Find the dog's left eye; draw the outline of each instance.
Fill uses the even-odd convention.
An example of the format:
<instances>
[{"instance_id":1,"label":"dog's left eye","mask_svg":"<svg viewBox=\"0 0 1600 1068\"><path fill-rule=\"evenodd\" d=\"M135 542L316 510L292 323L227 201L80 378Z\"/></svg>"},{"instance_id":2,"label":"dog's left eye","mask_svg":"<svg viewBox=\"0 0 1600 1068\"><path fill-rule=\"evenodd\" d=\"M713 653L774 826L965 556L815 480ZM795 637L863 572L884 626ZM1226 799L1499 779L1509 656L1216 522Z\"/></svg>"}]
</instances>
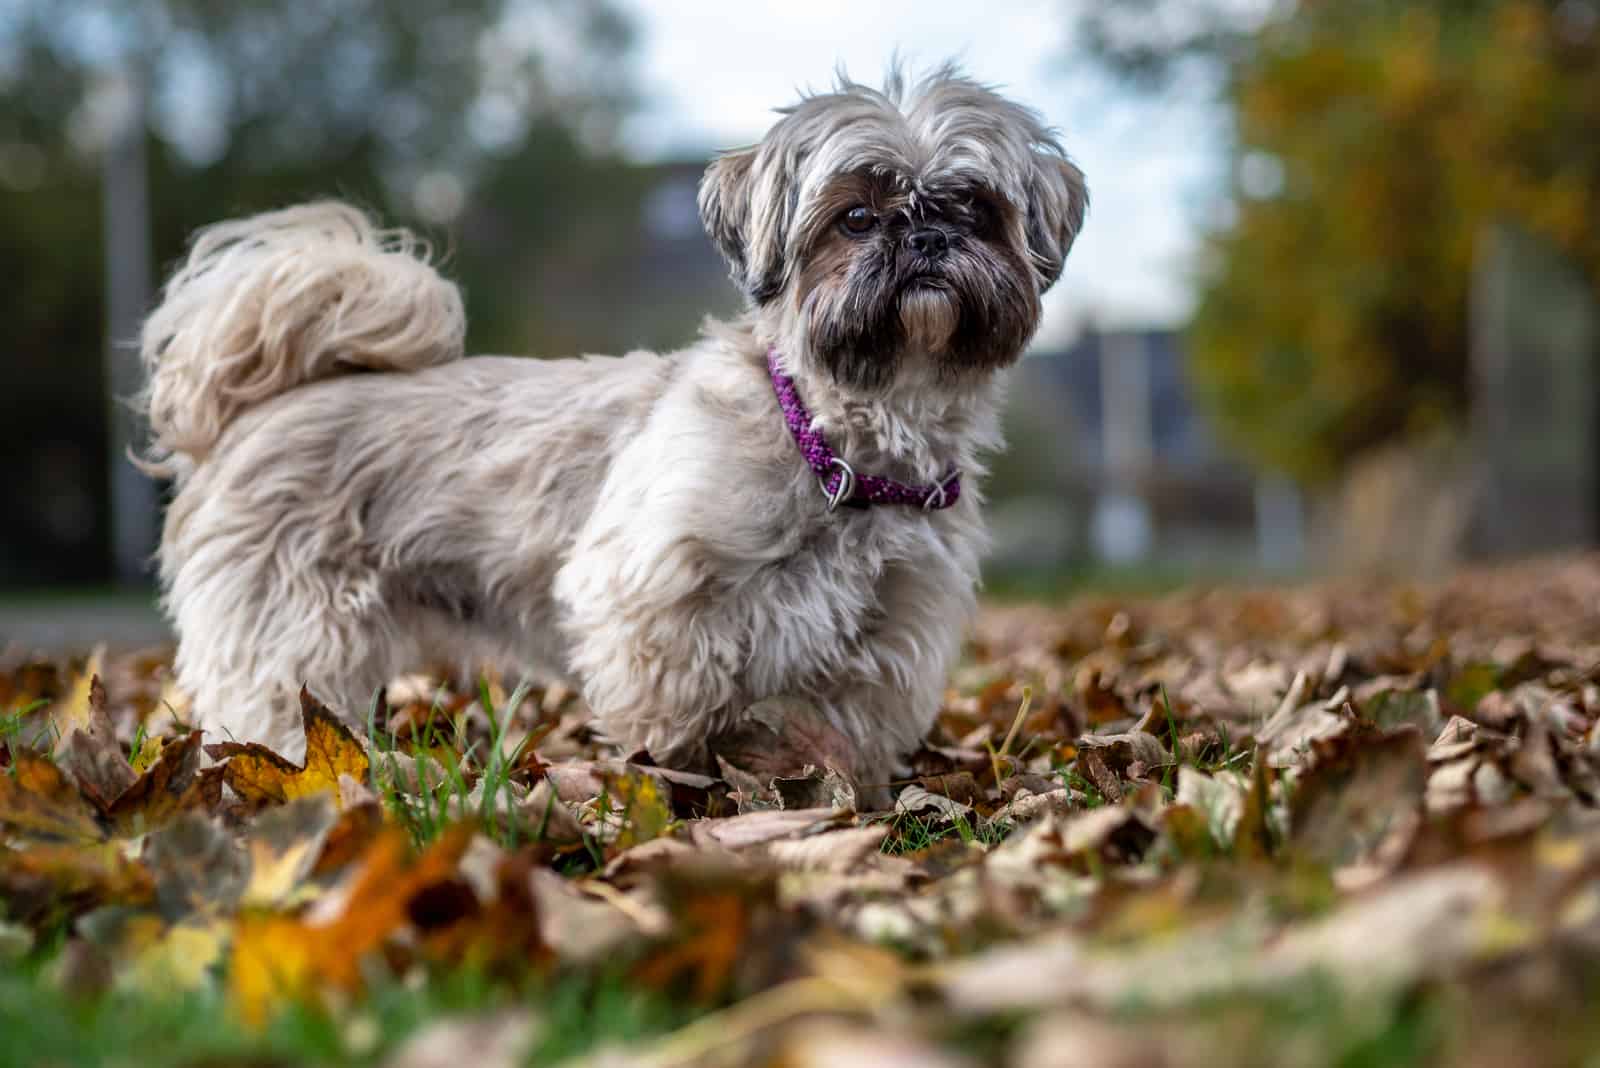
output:
<instances>
[{"instance_id":1,"label":"dog's left eye","mask_svg":"<svg viewBox=\"0 0 1600 1068\"><path fill-rule=\"evenodd\" d=\"M876 225L878 220L876 214L866 207L860 204L846 211L841 217L840 223L843 229L849 234L859 236L871 231Z\"/></svg>"},{"instance_id":2,"label":"dog's left eye","mask_svg":"<svg viewBox=\"0 0 1600 1068\"><path fill-rule=\"evenodd\" d=\"M988 232L995 222L995 214L993 209L987 201L980 197L975 197L966 201L965 208L969 225L973 232L981 235Z\"/></svg>"}]
</instances>

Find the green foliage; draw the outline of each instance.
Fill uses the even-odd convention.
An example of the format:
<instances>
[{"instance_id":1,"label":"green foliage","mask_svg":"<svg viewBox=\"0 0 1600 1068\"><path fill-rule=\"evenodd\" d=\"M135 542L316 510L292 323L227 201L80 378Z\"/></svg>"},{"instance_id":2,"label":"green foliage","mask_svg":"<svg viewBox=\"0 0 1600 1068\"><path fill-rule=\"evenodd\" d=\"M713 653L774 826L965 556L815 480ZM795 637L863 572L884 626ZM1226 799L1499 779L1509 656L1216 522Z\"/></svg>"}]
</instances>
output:
<instances>
[{"instance_id":1,"label":"green foliage","mask_svg":"<svg viewBox=\"0 0 1600 1068\"><path fill-rule=\"evenodd\" d=\"M919 854L943 842L956 841L969 845L976 843L986 847L998 845L1013 828L1007 823L995 823L959 814L947 819L937 814L922 814L897 810L882 817L880 821L888 826L889 833L880 846L880 852L888 855L899 856Z\"/></svg>"},{"instance_id":2,"label":"green foliage","mask_svg":"<svg viewBox=\"0 0 1600 1068\"><path fill-rule=\"evenodd\" d=\"M1445 4L1407 0L1302 0L1279 7L1250 35L1231 24L1189 19L1193 32L1179 39L1101 35L1100 45L1121 69L1143 74L1195 54L1208 54L1223 72L1224 99L1233 119L1236 218L1208 238L1191 344L1196 387L1234 443L1265 464L1311 480L1335 475L1349 457L1369 447L1461 421L1468 401L1469 297L1474 261L1489 225L1512 221L1543 240L1600 282L1600 29L1574 5L1532 0L1466 0ZM1129 0L1110 9L1149 8L1149 0Z\"/></svg>"},{"instance_id":3,"label":"green foliage","mask_svg":"<svg viewBox=\"0 0 1600 1068\"><path fill-rule=\"evenodd\" d=\"M531 1064L545 1064L582 1054L602 1042L630 1041L667 1031L687 1020L693 1010L612 972L600 971L534 982L521 990L467 970L433 976L423 985L388 983L375 987L357 1010L336 1015L305 1004L290 1005L264 1032L247 1029L229 1012L221 994L117 989L103 993L73 994L58 986L65 961L52 951L39 961L0 966L0 1025L8 1040L0 1043L0 1068L46 1064L105 1065L140 1063L183 1064L364 1064L401 1046L410 1036L435 1024L501 1011L524 1009L535 1024Z\"/></svg>"}]
</instances>

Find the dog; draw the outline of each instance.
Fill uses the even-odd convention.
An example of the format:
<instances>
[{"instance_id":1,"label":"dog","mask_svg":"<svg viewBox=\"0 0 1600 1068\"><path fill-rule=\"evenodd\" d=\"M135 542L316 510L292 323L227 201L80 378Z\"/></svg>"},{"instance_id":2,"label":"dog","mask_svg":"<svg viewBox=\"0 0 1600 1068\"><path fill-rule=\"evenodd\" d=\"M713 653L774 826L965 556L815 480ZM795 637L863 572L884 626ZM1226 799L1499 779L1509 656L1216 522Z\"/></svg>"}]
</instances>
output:
<instances>
[{"instance_id":1,"label":"dog","mask_svg":"<svg viewBox=\"0 0 1600 1068\"><path fill-rule=\"evenodd\" d=\"M980 488L984 455L998 447L1004 370L1021 356L1086 215L1085 178L1037 114L947 66L913 80L894 70L879 89L848 80L783 109L762 142L715 159L698 189L701 220L747 301L738 318L706 322L698 339L680 351L555 360L463 355L463 301L418 240L341 203L319 201L200 230L142 330L151 472L176 481L158 553L164 606L177 632L176 679L208 733L300 752L299 688L359 719L387 679L439 656L572 680L608 738L672 767L699 768L764 698L798 698L848 745L854 776L883 783L927 734L971 616L986 538Z\"/></svg>"}]
</instances>

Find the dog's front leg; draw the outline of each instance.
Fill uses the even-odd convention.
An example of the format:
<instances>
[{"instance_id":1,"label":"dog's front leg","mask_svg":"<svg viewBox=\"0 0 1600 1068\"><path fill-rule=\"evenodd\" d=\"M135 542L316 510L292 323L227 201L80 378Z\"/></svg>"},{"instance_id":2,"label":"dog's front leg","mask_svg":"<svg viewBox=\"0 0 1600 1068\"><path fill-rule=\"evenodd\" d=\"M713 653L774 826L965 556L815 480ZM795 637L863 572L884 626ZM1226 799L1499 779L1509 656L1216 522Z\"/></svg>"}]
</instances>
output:
<instances>
[{"instance_id":1,"label":"dog's front leg","mask_svg":"<svg viewBox=\"0 0 1600 1068\"><path fill-rule=\"evenodd\" d=\"M667 433L658 439L647 430L618 456L598 496L596 508L580 530L552 586L568 651L568 664L604 733L621 746L647 749L655 760L679 766L698 766L708 762L707 743L739 699L743 649L737 628L719 624L724 566L704 535L706 500L697 459L684 435Z\"/></svg>"},{"instance_id":2,"label":"dog's front leg","mask_svg":"<svg viewBox=\"0 0 1600 1068\"><path fill-rule=\"evenodd\" d=\"M886 567L878 585L879 609L872 627L840 673L829 681L822 704L830 720L845 726L855 737L857 749L853 769L866 806L886 804L890 786L909 772L907 757L919 747L936 719L950 671L958 655L962 636L975 611L974 580L975 557L969 554L937 552L915 562L900 560Z\"/></svg>"}]
</instances>

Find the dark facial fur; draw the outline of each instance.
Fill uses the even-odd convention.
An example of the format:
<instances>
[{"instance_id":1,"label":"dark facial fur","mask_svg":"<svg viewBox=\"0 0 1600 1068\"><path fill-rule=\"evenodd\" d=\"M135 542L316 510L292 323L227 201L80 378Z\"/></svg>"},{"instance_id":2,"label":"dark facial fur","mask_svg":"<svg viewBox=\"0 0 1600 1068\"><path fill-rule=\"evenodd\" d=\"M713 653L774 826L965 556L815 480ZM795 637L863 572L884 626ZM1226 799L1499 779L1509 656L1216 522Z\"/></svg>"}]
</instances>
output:
<instances>
[{"instance_id":1,"label":"dark facial fur","mask_svg":"<svg viewBox=\"0 0 1600 1068\"><path fill-rule=\"evenodd\" d=\"M863 389L883 386L906 355L925 355L945 374L991 370L1014 360L1036 328L1040 311L1039 288L1029 263L1013 237L1021 231L1010 208L983 187L958 184L943 189L918 191L913 179L900 173L874 176L849 176L834 182L825 197L844 205L834 220L818 212L816 230L803 244L802 265L792 296L807 325L811 352L840 383ZM854 235L840 219L857 205L869 211L872 223L865 232Z\"/></svg>"}]
</instances>

